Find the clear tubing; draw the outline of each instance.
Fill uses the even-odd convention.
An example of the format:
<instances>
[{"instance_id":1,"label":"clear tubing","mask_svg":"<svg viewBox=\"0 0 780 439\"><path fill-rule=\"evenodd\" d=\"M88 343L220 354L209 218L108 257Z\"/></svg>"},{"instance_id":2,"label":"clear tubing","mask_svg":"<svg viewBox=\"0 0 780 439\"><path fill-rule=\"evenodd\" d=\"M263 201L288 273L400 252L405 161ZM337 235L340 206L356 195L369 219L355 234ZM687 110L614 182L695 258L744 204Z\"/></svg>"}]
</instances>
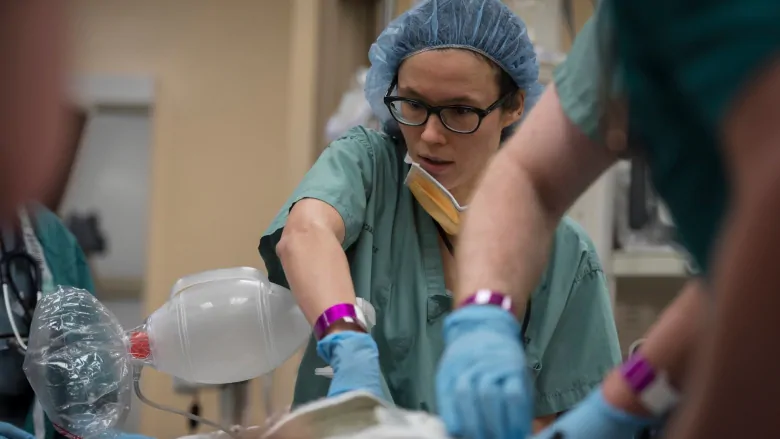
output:
<instances>
[{"instance_id":1,"label":"clear tubing","mask_svg":"<svg viewBox=\"0 0 780 439\"><path fill-rule=\"evenodd\" d=\"M199 423L211 426L226 433L235 439L239 439L239 432L227 427L223 426L218 423L185 411L155 403L144 396L141 390L140 381L143 364L134 365L134 388L136 396L138 397L140 401L154 408L183 416Z\"/></svg>"}]
</instances>

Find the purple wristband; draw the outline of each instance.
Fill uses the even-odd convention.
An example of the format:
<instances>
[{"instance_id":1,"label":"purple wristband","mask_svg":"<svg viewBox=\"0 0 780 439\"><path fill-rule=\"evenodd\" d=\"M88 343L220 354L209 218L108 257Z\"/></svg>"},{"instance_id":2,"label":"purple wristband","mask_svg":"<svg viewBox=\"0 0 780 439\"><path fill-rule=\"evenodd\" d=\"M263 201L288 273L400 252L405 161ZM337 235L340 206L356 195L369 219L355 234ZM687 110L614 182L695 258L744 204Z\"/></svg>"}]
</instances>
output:
<instances>
[{"instance_id":1,"label":"purple wristband","mask_svg":"<svg viewBox=\"0 0 780 439\"><path fill-rule=\"evenodd\" d=\"M345 303L334 305L324 311L316 321L314 327L314 333L317 340L322 339L332 324L341 321L356 324L365 330L364 326L358 318L355 306L356 305Z\"/></svg>"},{"instance_id":2,"label":"purple wristband","mask_svg":"<svg viewBox=\"0 0 780 439\"><path fill-rule=\"evenodd\" d=\"M495 291L484 289L483 290L479 290L465 300L461 306L472 305L491 305L498 306L514 315L515 313L511 297Z\"/></svg>"},{"instance_id":3,"label":"purple wristband","mask_svg":"<svg viewBox=\"0 0 780 439\"><path fill-rule=\"evenodd\" d=\"M656 372L644 356L639 353L635 353L621 366L621 373L626 382L632 389L635 394L639 395L656 379Z\"/></svg>"}]
</instances>

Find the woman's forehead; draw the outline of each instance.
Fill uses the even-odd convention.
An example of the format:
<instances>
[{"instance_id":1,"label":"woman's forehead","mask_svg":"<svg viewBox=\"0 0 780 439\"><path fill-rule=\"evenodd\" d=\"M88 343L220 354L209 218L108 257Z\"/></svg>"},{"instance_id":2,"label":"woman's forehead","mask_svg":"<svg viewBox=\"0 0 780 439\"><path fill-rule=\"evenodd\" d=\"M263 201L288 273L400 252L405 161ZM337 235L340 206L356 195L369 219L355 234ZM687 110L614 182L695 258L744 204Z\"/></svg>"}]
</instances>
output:
<instances>
[{"instance_id":1,"label":"woman's forehead","mask_svg":"<svg viewBox=\"0 0 780 439\"><path fill-rule=\"evenodd\" d=\"M428 101L432 104L444 105L451 104L460 104L483 105L495 100L498 90L497 77L495 69L486 59L473 52L462 49L448 49L421 52L408 58L402 63L398 73L398 84L399 92Z\"/></svg>"}]
</instances>

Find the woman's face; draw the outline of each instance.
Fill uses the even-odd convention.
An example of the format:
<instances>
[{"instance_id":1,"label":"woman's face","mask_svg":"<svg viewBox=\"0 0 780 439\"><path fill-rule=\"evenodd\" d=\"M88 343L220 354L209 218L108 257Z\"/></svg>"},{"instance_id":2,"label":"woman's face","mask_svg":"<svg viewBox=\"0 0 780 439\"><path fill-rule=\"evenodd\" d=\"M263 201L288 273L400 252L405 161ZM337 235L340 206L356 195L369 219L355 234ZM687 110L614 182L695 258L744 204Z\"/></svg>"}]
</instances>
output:
<instances>
[{"instance_id":1,"label":"woman's face","mask_svg":"<svg viewBox=\"0 0 780 439\"><path fill-rule=\"evenodd\" d=\"M420 165L450 191L462 205L467 204L472 191L491 158L499 147L501 133L503 129L519 119L522 113L522 104L517 111L509 112L498 107L482 120L478 130L470 134L458 134L446 128L438 117L432 114L425 125L415 127L399 124L411 158ZM432 106L465 105L486 109L500 98L499 91L497 67L492 66L487 60L469 51L460 49L426 51L413 56L402 63L398 73L398 96L415 99Z\"/></svg>"}]
</instances>

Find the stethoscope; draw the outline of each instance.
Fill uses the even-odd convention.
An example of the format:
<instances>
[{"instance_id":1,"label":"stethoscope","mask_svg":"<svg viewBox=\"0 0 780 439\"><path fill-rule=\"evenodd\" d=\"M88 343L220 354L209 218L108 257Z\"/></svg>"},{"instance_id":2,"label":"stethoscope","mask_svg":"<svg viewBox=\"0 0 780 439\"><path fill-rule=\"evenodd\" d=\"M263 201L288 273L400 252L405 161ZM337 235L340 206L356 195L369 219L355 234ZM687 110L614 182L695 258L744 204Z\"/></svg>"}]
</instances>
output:
<instances>
[{"instance_id":1,"label":"stethoscope","mask_svg":"<svg viewBox=\"0 0 780 439\"><path fill-rule=\"evenodd\" d=\"M22 353L27 351L26 337L23 337L17 323L16 316L20 317L29 329L32 323L35 306L42 294L42 276L40 264L34 257L27 252L22 237L18 235L15 241L20 244L14 249L7 249L4 240L0 236L0 280L2 284L2 290L6 313L12 329L13 334L0 334L0 343L4 340L10 345L14 345ZM19 276L28 276L23 285L30 287L33 291L24 292L17 282ZM16 308L12 308L11 296L15 298Z\"/></svg>"}]
</instances>

